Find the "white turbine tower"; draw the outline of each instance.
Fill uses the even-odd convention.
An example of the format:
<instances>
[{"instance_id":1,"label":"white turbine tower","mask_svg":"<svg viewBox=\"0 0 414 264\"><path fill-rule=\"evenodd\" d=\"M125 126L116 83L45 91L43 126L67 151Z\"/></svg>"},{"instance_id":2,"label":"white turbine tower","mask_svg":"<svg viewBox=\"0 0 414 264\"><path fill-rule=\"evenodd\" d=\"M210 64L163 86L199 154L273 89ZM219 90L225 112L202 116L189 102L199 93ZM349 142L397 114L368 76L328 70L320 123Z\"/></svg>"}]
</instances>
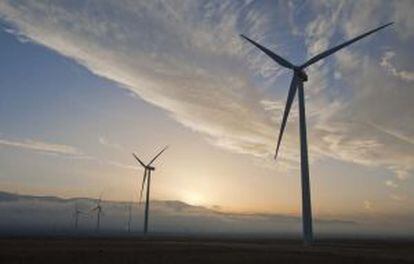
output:
<instances>
[{"instance_id":1,"label":"white turbine tower","mask_svg":"<svg viewBox=\"0 0 414 264\"><path fill-rule=\"evenodd\" d=\"M306 128L305 107L305 102L304 87L303 83L307 81L308 77L305 71L307 67L325 58L343 48L363 38L392 24L391 22L360 35L352 39L332 48L313 57L300 66L294 65L290 62L254 41L243 35L241 36L262 51L280 65L293 71L293 75L288 94L281 125L275 155L275 159L277 158L278 152L288 116L293 100L298 89L300 133L301 167L302 204L303 237L305 244L311 244L313 240L312 222L311 199L309 177L309 172Z\"/></svg>"},{"instance_id":2,"label":"white turbine tower","mask_svg":"<svg viewBox=\"0 0 414 264\"><path fill-rule=\"evenodd\" d=\"M166 145L148 164L143 163L133 152L133 155L138 162L143 166L144 170L144 174L141 186L140 197L139 203L140 202L141 202L143 190L145 185L145 182L147 182L146 195L145 209L144 226L144 234L147 234L148 230L148 225L149 205L150 187L151 173L156 168L150 165L169 147L167 146Z\"/></svg>"}]
</instances>

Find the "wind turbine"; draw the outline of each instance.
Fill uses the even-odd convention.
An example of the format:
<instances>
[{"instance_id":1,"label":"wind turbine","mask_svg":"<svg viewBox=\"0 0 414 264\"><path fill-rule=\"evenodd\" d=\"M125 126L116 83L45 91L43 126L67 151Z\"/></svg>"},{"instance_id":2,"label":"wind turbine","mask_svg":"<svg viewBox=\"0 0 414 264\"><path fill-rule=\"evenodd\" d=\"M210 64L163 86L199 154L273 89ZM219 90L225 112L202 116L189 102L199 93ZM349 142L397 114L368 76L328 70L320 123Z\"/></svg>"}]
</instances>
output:
<instances>
[{"instance_id":1,"label":"wind turbine","mask_svg":"<svg viewBox=\"0 0 414 264\"><path fill-rule=\"evenodd\" d=\"M91 210L92 212L95 211L97 212L97 216L96 231L99 232L100 230L100 222L102 210L101 201L101 196L100 196L96 203L96 207Z\"/></svg>"},{"instance_id":2,"label":"wind turbine","mask_svg":"<svg viewBox=\"0 0 414 264\"><path fill-rule=\"evenodd\" d=\"M305 102L304 87L303 83L307 81L308 79L305 69L311 65L329 56L343 48L394 23L388 23L358 36L339 45L325 51L313 57L301 65L295 65L273 52L247 37L243 35L240 36L255 46L271 58L280 65L293 71L293 75L290 86L284 111L278 139L274 158L276 159L277 157L281 141L291 106L297 90L298 90L299 110L300 139L301 161L301 176L302 198L302 210L303 232L303 237L305 244L311 244L313 240L312 222L311 199L309 177L309 172L306 128L305 107Z\"/></svg>"},{"instance_id":3,"label":"wind turbine","mask_svg":"<svg viewBox=\"0 0 414 264\"><path fill-rule=\"evenodd\" d=\"M137 156L135 153L132 154L136 160L140 163L143 168L144 166L144 174L141 186L140 197L139 202L141 203L142 196L144 187L145 186L145 182L147 182L146 195L145 209L144 226L144 234L147 234L148 230L148 224L149 204L150 188L151 172L155 170L155 167L151 166L151 164L169 147L167 146L166 146L156 155L154 157L148 164L143 163Z\"/></svg>"},{"instance_id":4,"label":"wind turbine","mask_svg":"<svg viewBox=\"0 0 414 264\"><path fill-rule=\"evenodd\" d=\"M74 226L74 227L77 231L78 228L78 225L79 215L84 213L78 208L78 204L76 202L75 206L75 210L73 215L75 219Z\"/></svg>"},{"instance_id":5,"label":"wind turbine","mask_svg":"<svg viewBox=\"0 0 414 264\"><path fill-rule=\"evenodd\" d=\"M128 206L128 233L132 232L131 231L131 227L132 215L132 202L130 202Z\"/></svg>"}]
</instances>

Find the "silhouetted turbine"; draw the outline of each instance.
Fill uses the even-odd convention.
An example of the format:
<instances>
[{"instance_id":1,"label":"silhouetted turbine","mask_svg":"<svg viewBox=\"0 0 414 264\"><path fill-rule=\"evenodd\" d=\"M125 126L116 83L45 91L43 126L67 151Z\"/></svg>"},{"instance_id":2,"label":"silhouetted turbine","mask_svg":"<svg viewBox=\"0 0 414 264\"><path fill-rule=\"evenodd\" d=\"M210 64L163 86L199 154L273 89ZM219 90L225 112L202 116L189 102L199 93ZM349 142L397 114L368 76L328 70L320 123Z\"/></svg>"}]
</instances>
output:
<instances>
[{"instance_id":1,"label":"silhouetted turbine","mask_svg":"<svg viewBox=\"0 0 414 264\"><path fill-rule=\"evenodd\" d=\"M151 166L151 165L168 147L169 146L165 146L148 164L145 165L134 153L132 154L135 158L141 165L144 169L144 174L141 186L139 202L141 203L143 190L144 188L145 182L147 182L146 195L145 209L144 226L144 234L147 234L148 230L148 224L149 204L150 188L151 172L155 170L155 167Z\"/></svg>"},{"instance_id":2,"label":"silhouetted turbine","mask_svg":"<svg viewBox=\"0 0 414 264\"><path fill-rule=\"evenodd\" d=\"M76 202L75 207L75 211L73 215L75 219L74 226L75 230L79 229L78 228L78 225L79 215L84 213L78 208L78 204Z\"/></svg>"},{"instance_id":3,"label":"silhouetted turbine","mask_svg":"<svg viewBox=\"0 0 414 264\"><path fill-rule=\"evenodd\" d=\"M128 233L132 232L131 231L131 227L132 215L132 203L133 202L129 203L128 208Z\"/></svg>"},{"instance_id":4,"label":"silhouetted turbine","mask_svg":"<svg viewBox=\"0 0 414 264\"><path fill-rule=\"evenodd\" d=\"M92 212L95 211L97 212L97 218L96 227L96 231L99 232L100 230L100 223L102 210L101 201L101 196L100 196L96 203L96 207L91 210Z\"/></svg>"},{"instance_id":5,"label":"silhouetted turbine","mask_svg":"<svg viewBox=\"0 0 414 264\"><path fill-rule=\"evenodd\" d=\"M313 240L312 222L311 199L309 177L308 154L307 145L305 107L305 100L303 83L307 81L308 77L304 70L307 67L321 60L343 48L394 23L389 23L367 32L317 55L313 57L303 64L299 66L294 65L285 59L254 41L243 35L241 36L262 51L280 65L293 71L293 75L289 90L285 108L284 111L278 139L275 154L275 160L277 157L281 141L291 106L298 89L299 109L300 135L301 155L301 166L302 204L303 236L305 244L311 244Z\"/></svg>"}]
</instances>

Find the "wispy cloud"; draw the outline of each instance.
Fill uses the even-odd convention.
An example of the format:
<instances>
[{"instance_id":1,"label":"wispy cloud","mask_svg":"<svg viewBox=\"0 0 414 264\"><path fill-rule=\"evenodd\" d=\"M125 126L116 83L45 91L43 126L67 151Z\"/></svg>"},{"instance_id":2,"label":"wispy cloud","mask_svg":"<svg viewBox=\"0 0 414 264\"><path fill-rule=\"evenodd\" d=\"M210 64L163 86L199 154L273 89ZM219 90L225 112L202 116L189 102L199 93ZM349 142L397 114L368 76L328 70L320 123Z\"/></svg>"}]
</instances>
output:
<instances>
[{"instance_id":1,"label":"wispy cloud","mask_svg":"<svg viewBox=\"0 0 414 264\"><path fill-rule=\"evenodd\" d=\"M98 140L100 144L110 148L113 148L119 150L123 149L121 145L110 141L105 137L104 136L100 136L99 135Z\"/></svg>"},{"instance_id":2,"label":"wispy cloud","mask_svg":"<svg viewBox=\"0 0 414 264\"><path fill-rule=\"evenodd\" d=\"M398 184L397 185L394 181L390 180L386 180L388 181L385 181L385 185L388 187L393 188L397 188L399 187Z\"/></svg>"},{"instance_id":3,"label":"wispy cloud","mask_svg":"<svg viewBox=\"0 0 414 264\"><path fill-rule=\"evenodd\" d=\"M414 109L409 98L414 98L414 86L411 80L411 71L398 69L412 68L412 53L408 47L414 44L414 40L409 32L413 31L414 21L407 10L414 10L414 4L409 1L392 2L388 1L365 1L361 3L349 2L345 4L319 2L321 10L335 6L341 9L335 23L329 16L325 16L325 20L333 22L330 26L336 28L335 34L343 34L345 38L349 38L372 27L391 21L398 21L388 31L386 40L380 35L373 37L373 44L366 44L369 40L363 45L352 47L337 54L335 63L337 74L346 83L340 88L345 90L348 97L340 97L341 105L337 110L317 122L323 131L328 129L329 133L322 133L317 136L329 144L330 152L340 156L344 160L350 160L356 163L386 168L394 171L395 175L394 179L385 181L386 186L395 189L394 197L405 197L403 188L398 188L400 181L410 177L414 168L414 148L412 143L414 139L414 128L413 123ZM390 49L398 51L398 61L394 51L382 51ZM326 147L320 144L316 147Z\"/></svg>"},{"instance_id":4,"label":"wispy cloud","mask_svg":"<svg viewBox=\"0 0 414 264\"><path fill-rule=\"evenodd\" d=\"M31 139L8 139L0 137L0 147L5 147L14 148L32 151L44 154L52 155L56 155L63 158L72 160L87 161L96 163L108 166L116 167L122 169L133 170L135 171L139 169L135 166L127 164L114 160L104 158L100 158L87 154L83 151L76 147L70 145L64 144L59 144L43 141Z\"/></svg>"},{"instance_id":5,"label":"wispy cloud","mask_svg":"<svg viewBox=\"0 0 414 264\"><path fill-rule=\"evenodd\" d=\"M28 36L31 40L47 46L84 64L96 74L112 79L127 87L146 100L166 110L179 122L197 131L202 132L215 139L230 134L232 139L243 144L246 139L256 141L262 146L271 145L268 141L272 135L272 124L260 122L266 117L254 99L260 97L246 77L246 67L242 67L238 54L243 46L238 36L237 24L238 16L243 11L244 3L201 4L193 2L162 4L123 1L118 3L100 2L103 11L90 16L80 12L69 11L69 6L30 2L13 3L3 2L0 7L3 17L17 25L20 33ZM108 18L108 13L115 8L121 15ZM267 153L266 150L252 148L249 152ZM67 26L78 20L79 27ZM256 128L260 128L262 133L255 133ZM86 7L83 12L93 11ZM241 68L235 72L230 68ZM74 5L75 10L81 7Z\"/></svg>"},{"instance_id":6,"label":"wispy cloud","mask_svg":"<svg viewBox=\"0 0 414 264\"><path fill-rule=\"evenodd\" d=\"M0 138L0 145L3 146L30 150L40 152L56 154L79 156L84 154L81 151L75 147L69 145L59 144L42 141L30 139L22 139L24 140L18 139L15 140Z\"/></svg>"},{"instance_id":7,"label":"wispy cloud","mask_svg":"<svg viewBox=\"0 0 414 264\"><path fill-rule=\"evenodd\" d=\"M380 65L385 68L388 72L394 76L399 78L405 81L414 81L414 72L407 71L403 70L397 70L397 68L392 64L392 60L395 56L395 52L391 51L386 51L388 52L385 52L381 60L381 61Z\"/></svg>"},{"instance_id":8,"label":"wispy cloud","mask_svg":"<svg viewBox=\"0 0 414 264\"><path fill-rule=\"evenodd\" d=\"M407 199L405 198L407 197L396 194L391 194L390 197L392 200L399 202L405 201Z\"/></svg>"},{"instance_id":9,"label":"wispy cloud","mask_svg":"<svg viewBox=\"0 0 414 264\"><path fill-rule=\"evenodd\" d=\"M371 201L367 200L366 199L363 203L363 206L366 210L371 211L373 209L373 205Z\"/></svg>"},{"instance_id":10,"label":"wispy cloud","mask_svg":"<svg viewBox=\"0 0 414 264\"><path fill-rule=\"evenodd\" d=\"M413 142L414 129L412 100L413 96L413 82L406 82L402 87L399 79L385 74L380 62L383 49L379 40L384 41L384 34L392 38L391 44L398 47L402 54L409 56L412 36L403 33L402 27L412 32L412 19L404 9L412 8L410 2L366 1L362 3L341 1L315 1L301 4L300 9L311 11L302 21L295 18L295 2L280 1L272 4L271 13L266 4L250 1L146 1L103 1L82 2L0 1L0 16L13 25L15 33L52 49L79 62L96 74L117 82L145 100L163 109L176 120L187 127L204 135L211 143L235 152L270 158L273 154L275 136L285 98L276 101L263 91L262 86L273 87L284 96L287 87L278 86L284 71L255 49L239 39L239 33L245 33L283 54L288 52L292 40L287 37L293 33L305 47L309 56L365 30L391 20L402 21L394 26L397 33L392 33L392 29L369 38L332 58L309 69L310 81L307 85L310 147L314 159L330 157L367 166L380 166L410 175L414 165L414 147L395 137ZM298 160L297 121L294 117L289 123L282 147L282 164L288 167ZM396 70L394 77L409 76ZM290 25L288 32L278 25ZM386 60L388 67L392 57L388 54ZM400 65L392 64L393 69L401 69ZM303 35L297 28L305 28Z\"/></svg>"}]
</instances>

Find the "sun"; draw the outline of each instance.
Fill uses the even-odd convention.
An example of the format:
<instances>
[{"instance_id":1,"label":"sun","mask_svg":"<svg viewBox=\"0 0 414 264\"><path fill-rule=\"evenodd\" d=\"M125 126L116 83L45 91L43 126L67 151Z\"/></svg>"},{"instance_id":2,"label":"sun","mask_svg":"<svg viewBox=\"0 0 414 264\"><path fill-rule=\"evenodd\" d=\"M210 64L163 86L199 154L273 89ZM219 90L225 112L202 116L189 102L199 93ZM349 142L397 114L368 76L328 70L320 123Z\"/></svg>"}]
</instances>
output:
<instances>
[{"instance_id":1,"label":"sun","mask_svg":"<svg viewBox=\"0 0 414 264\"><path fill-rule=\"evenodd\" d=\"M205 200L203 195L201 193L191 192L187 192L183 194L183 201L191 205L201 205L205 204Z\"/></svg>"}]
</instances>

